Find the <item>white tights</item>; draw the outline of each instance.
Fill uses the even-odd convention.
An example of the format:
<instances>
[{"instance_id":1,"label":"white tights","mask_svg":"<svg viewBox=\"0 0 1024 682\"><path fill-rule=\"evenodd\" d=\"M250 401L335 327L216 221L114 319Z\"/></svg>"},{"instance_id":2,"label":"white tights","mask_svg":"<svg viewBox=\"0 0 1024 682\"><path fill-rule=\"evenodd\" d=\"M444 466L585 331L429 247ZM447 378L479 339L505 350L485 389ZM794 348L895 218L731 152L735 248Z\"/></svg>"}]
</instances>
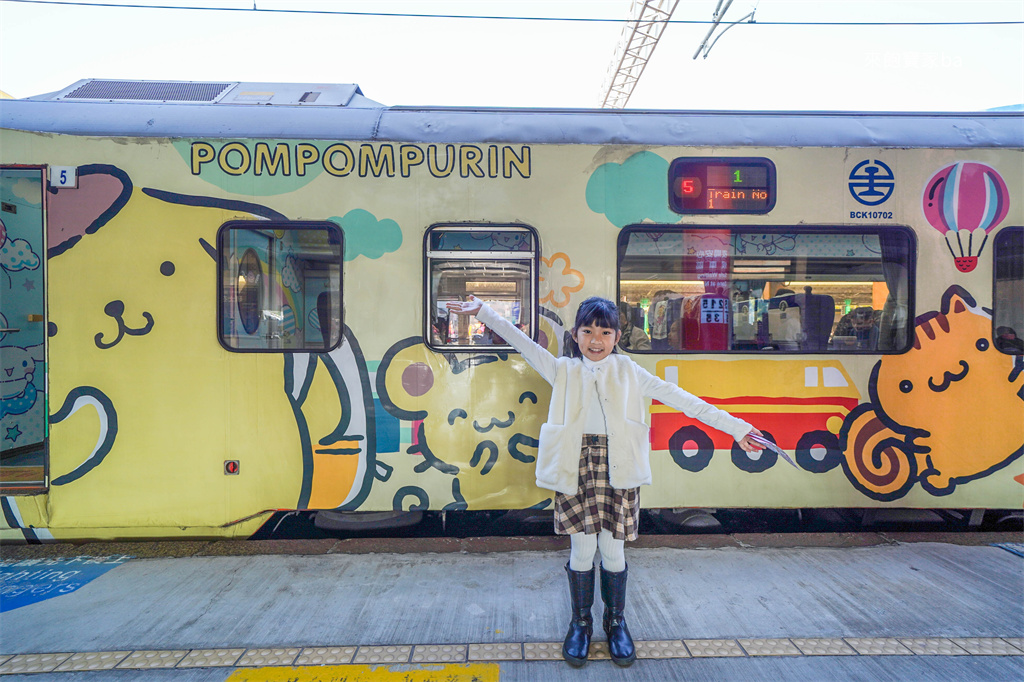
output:
<instances>
[{"instance_id":1,"label":"white tights","mask_svg":"<svg viewBox=\"0 0 1024 682\"><path fill-rule=\"evenodd\" d=\"M624 540L616 540L610 531L603 529L596 535L592 534L576 533L570 535L571 551L569 562L570 569L576 571L588 571L593 568L596 551L600 549L602 565L607 572L620 572L626 570L626 565L624 553Z\"/></svg>"}]
</instances>

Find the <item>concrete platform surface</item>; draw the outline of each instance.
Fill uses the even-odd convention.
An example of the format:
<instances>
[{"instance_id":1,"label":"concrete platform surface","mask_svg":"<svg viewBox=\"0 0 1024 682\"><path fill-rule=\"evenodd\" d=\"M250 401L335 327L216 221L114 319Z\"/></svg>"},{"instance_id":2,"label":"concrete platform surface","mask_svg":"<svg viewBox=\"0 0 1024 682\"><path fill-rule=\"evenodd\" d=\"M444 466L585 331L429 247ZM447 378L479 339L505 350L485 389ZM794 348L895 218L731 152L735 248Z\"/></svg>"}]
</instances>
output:
<instances>
[{"instance_id":1,"label":"concrete platform surface","mask_svg":"<svg viewBox=\"0 0 1024 682\"><path fill-rule=\"evenodd\" d=\"M317 552L245 554L247 542L216 555L202 542L175 557L127 559L72 592L5 611L0 618L0 673L7 679L143 679L206 680L277 679L244 676L264 665L300 665L319 649L335 649L341 664L372 663L416 667L415 663L463 664L488 660L502 680L613 679L731 679L1024 680L1024 558L999 547L981 544L860 538L776 541L703 538L690 546L627 546L629 569L627 620L634 639L641 643L641 660L626 670L596 659L577 672L555 658L568 621L569 601L564 569L568 554L549 538L538 545L511 538L513 551L484 550L465 540L457 551L339 552L336 541L322 541ZM133 545L94 544L59 553L52 547L3 547L2 558L9 567L44 568L48 557L129 555ZM18 667L28 654L82 654L53 663L70 670L87 653L105 652L107 671L81 664L82 673ZM141 660L142 652L182 653L172 670L130 669L128 661ZM238 651L205 666L196 656L204 650ZM374 660L374 647L399 648ZM199 660L200 667L185 669L180 661ZM601 601L597 594L594 609L599 628ZM385 540L380 548L404 546Z\"/></svg>"}]
</instances>

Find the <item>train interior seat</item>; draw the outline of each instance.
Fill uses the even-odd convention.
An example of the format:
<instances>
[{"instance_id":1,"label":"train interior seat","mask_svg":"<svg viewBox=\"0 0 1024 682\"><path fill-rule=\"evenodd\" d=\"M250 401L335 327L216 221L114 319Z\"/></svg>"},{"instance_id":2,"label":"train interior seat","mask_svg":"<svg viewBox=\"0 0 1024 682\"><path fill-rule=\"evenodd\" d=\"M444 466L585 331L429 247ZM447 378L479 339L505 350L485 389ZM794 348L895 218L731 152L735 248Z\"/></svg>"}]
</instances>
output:
<instances>
[{"instance_id":1,"label":"train interior seat","mask_svg":"<svg viewBox=\"0 0 1024 682\"><path fill-rule=\"evenodd\" d=\"M810 293L809 288L807 292L802 294L791 294L773 298L769 301L768 324L772 345L781 350L812 352L825 351L827 348L835 317L835 305L833 297L827 295Z\"/></svg>"},{"instance_id":2,"label":"train interior seat","mask_svg":"<svg viewBox=\"0 0 1024 682\"><path fill-rule=\"evenodd\" d=\"M799 306L801 322L803 330L800 342L800 350L808 352L818 352L826 350L835 319L835 303L832 296L819 294L806 293L794 295L795 304Z\"/></svg>"}]
</instances>

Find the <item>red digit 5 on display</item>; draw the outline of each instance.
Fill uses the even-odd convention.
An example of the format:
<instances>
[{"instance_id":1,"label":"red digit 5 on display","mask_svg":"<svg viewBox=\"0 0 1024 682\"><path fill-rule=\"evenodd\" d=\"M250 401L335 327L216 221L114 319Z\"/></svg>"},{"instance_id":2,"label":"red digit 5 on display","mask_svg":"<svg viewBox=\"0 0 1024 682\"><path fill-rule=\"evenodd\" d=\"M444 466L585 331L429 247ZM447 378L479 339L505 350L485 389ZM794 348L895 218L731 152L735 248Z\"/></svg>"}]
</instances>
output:
<instances>
[{"instance_id":1,"label":"red digit 5 on display","mask_svg":"<svg viewBox=\"0 0 1024 682\"><path fill-rule=\"evenodd\" d=\"M702 188L702 184L699 178L693 177L687 177L680 180L680 195L689 197L692 196L699 195Z\"/></svg>"}]
</instances>

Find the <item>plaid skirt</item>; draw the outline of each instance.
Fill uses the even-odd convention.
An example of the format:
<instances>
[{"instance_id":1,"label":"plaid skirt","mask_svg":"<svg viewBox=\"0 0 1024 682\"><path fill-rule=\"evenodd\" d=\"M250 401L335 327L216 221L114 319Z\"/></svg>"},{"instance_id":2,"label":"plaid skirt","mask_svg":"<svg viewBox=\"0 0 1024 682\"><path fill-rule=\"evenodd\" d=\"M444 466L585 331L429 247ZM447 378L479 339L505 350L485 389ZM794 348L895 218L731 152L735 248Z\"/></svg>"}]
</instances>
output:
<instances>
[{"instance_id":1,"label":"plaid skirt","mask_svg":"<svg viewBox=\"0 0 1024 682\"><path fill-rule=\"evenodd\" d=\"M639 517L639 488L623 489L612 489L609 480L608 447L606 435L585 434L583 438L579 470L579 487L577 493L571 496L556 492L554 524L556 534L572 534L577 533L596 534L603 530L609 530L615 539L632 541L638 537Z\"/></svg>"}]
</instances>

